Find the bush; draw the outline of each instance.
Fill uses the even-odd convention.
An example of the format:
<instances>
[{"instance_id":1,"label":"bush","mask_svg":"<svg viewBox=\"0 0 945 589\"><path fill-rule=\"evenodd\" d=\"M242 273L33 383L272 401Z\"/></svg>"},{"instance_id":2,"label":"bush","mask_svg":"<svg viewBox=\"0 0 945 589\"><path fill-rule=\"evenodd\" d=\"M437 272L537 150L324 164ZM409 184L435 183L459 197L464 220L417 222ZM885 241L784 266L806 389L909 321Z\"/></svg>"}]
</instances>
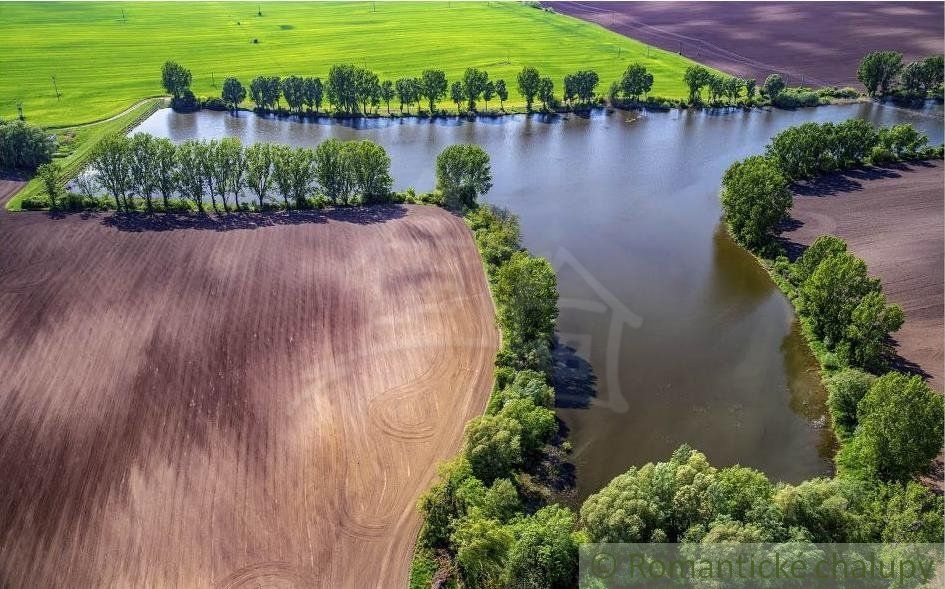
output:
<instances>
[{"instance_id":1,"label":"bush","mask_svg":"<svg viewBox=\"0 0 945 589\"><path fill-rule=\"evenodd\" d=\"M21 202L21 208L25 210L42 210L50 207L50 202L47 196L41 195L36 196L25 197Z\"/></svg>"},{"instance_id":2,"label":"bush","mask_svg":"<svg viewBox=\"0 0 945 589\"><path fill-rule=\"evenodd\" d=\"M179 97L173 97L170 104L172 109L178 112L192 112L200 110L200 102L190 89L185 89Z\"/></svg>"},{"instance_id":3,"label":"bush","mask_svg":"<svg viewBox=\"0 0 945 589\"><path fill-rule=\"evenodd\" d=\"M201 102L201 107L205 109L217 111L226 111L231 110L227 104L222 98L218 97L205 97Z\"/></svg>"},{"instance_id":4,"label":"bush","mask_svg":"<svg viewBox=\"0 0 945 589\"><path fill-rule=\"evenodd\" d=\"M868 157L868 162L874 165L881 165L893 163L899 161L897 156L891 152L888 148L878 145L873 146Z\"/></svg>"},{"instance_id":5,"label":"bush","mask_svg":"<svg viewBox=\"0 0 945 589\"><path fill-rule=\"evenodd\" d=\"M860 93L856 89L849 87L840 88L836 86L832 86L828 87L823 87L817 90L816 95L827 98L844 99L854 99L859 97Z\"/></svg>"}]
</instances>

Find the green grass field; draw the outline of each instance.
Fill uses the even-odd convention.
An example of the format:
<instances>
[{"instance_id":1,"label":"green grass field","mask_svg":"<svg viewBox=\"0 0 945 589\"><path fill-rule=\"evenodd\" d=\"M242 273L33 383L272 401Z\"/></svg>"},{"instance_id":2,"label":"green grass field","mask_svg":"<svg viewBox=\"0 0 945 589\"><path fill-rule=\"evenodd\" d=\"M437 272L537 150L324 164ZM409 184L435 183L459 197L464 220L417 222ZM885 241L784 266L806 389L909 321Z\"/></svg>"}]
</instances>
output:
<instances>
[{"instance_id":1,"label":"green grass field","mask_svg":"<svg viewBox=\"0 0 945 589\"><path fill-rule=\"evenodd\" d=\"M599 92L604 93L631 61L644 63L656 77L652 94L670 97L685 97L682 75L691 60L653 48L585 22L511 2L437 3L261 3L262 16L257 15L257 3L0 3L0 117L14 117L21 102L28 121L49 126L75 125L114 115L141 98L161 95L160 68L165 60L176 60L193 70L193 90L199 95L218 95L224 77L235 75L247 84L255 74L325 76L331 64L352 63L372 68L384 79L418 74L427 66L444 69L452 81L471 65L487 70L493 79L504 78L510 86L510 105L521 105L513 80L523 65L533 65L554 79L559 96L564 74L581 69L595 69L601 76ZM54 75L61 97L57 99L52 78Z\"/></svg>"}]
</instances>

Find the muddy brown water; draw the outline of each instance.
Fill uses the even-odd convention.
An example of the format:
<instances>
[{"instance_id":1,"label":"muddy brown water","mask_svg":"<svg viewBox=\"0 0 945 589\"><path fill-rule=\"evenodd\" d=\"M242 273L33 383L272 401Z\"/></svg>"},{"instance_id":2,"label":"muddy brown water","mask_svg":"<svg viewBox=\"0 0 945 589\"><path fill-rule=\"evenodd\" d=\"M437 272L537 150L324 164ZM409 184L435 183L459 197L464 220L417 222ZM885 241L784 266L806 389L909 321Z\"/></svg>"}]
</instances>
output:
<instances>
[{"instance_id":1,"label":"muddy brown water","mask_svg":"<svg viewBox=\"0 0 945 589\"><path fill-rule=\"evenodd\" d=\"M792 482L831 472L832 434L824 424L824 395L814 361L801 338L791 306L747 253L735 245L720 226L717 190L722 171L733 161L761 151L770 137L786 127L809 121L838 121L858 116L878 124L913 123L938 144L943 139L942 108L936 105L919 112L871 103L790 111L625 113L550 118L518 116L492 119L305 121L211 112L180 114L161 109L137 129L174 140L239 136L244 142L273 141L312 146L329 137L375 140L390 152L396 188L432 189L433 158L447 145L463 142L479 143L491 154L495 183L486 200L509 208L520 216L525 246L551 260L559 274L560 304L558 365L559 415L571 432L579 501L631 466L665 458L683 442L699 448L717 465L743 464L763 470L775 479Z\"/></svg>"}]
</instances>

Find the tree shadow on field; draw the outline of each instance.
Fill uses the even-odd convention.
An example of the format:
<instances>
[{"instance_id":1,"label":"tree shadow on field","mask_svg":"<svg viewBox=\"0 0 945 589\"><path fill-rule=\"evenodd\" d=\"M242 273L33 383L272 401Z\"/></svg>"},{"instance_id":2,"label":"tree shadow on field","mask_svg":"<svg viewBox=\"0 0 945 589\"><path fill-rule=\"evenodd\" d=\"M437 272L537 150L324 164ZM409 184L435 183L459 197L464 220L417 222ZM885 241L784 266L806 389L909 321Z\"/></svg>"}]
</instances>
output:
<instances>
[{"instance_id":1,"label":"tree shadow on field","mask_svg":"<svg viewBox=\"0 0 945 589\"><path fill-rule=\"evenodd\" d=\"M575 349L562 343L556 339L554 348L552 352L553 367L551 379L552 385L555 391L555 404L557 408L584 409L588 407L592 398L596 396L597 392L596 388L597 378L590 363L585 359L578 356Z\"/></svg>"},{"instance_id":2,"label":"tree shadow on field","mask_svg":"<svg viewBox=\"0 0 945 589\"><path fill-rule=\"evenodd\" d=\"M824 197L863 190L863 184L872 180L897 178L901 176L901 172L910 172L909 166L902 164L891 164L881 167L870 167L853 169L842 172L832 173L812 180L796 182L790 187L796 196Z\"/></svg>"},{"instance_id":3,"label":"tree shadow on field","mask_svg":"<svg viewBox=\"0 0 945 589\"><path fill-rule=\"evenodd\" d=\"M893 336L889 336L888 341L893 347L894 352L889 358L889 370L896 371L911 375L916 375L920 377L924 380L928 380L933 376L915 362L903 357L899 353L899 341Z\"/></svg>"},{"instance_id":4,"label":"tree shadow on field","mask_svg":"<svg viewBox=\"0 0 945 589\"><path fill-rule=\"evenodd\" d=\"M361 225L371 225L405 217L408 209L401 205L371 205L358 207L342 207L330 209L314 210L266 212L260 213L243 212L235 213L179 214L147 213L141 212L108 214L100 220L103 225L127 232L169 231L186 229L219 231L248 230L288 225L319 224L333 221Z\"/></svg>"}]
</instances>

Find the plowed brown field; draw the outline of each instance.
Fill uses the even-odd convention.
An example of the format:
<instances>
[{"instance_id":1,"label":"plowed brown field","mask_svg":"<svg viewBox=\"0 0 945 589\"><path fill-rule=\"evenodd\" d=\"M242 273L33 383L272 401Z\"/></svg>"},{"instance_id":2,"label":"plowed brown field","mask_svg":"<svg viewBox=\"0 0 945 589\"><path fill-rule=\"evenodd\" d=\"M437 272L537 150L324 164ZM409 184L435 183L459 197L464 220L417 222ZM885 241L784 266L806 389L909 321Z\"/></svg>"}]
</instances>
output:
<instances>
[{"instance_id":1,"label":"plowed brown field","mask_svg":"<svg viewBox=\"0 0 945 589\"><path fill-rule=\"evenodd\" d=\"M896 50L904 53L906 60L942 53L945 10L941 2L589 2L550 2L556 11L600 24L621 34L670 51L680 52L687 57L732 74L762 80L771 73L780 72L791 85L857 85L856 68L864 54L873 50Z\"/></svg>"},{"instance_id":2,"label":"plowed brown field","mask_svg":"<svg viewBox=\"0 0 945 589\"><path fill-rule=\"evenodd\" d=\"M432 207L390 207L306 215L235 217L221 223L188 219L166 222L105 216L52 218L42 212L0 215L0 587L404 587L419 519L414 502L431 481L436 464L457 450L465 422L486 406L497 339L493 310L477 250L462 220Z\"/></svg>"},{"instance_id":3,"label":"plowed brown field","mask_svg":"<svg viewBox=\"0 0 945 589\"><path fill-rule=\"evenodd\" d=\"M904 326L895 334L901 359L899 368L924 373L939 391L943 390L945 330L943 326L943 299L945 292L945 182L942 162L883 169L858 170L831 175L799 188L791 214L799 226L781 235L791 242L807 246L820 235L830 233L847 240L851 250L867 262L871 274L881 278L887 298L903 307L906 315Z\"/></svg>"}]
</instances>

